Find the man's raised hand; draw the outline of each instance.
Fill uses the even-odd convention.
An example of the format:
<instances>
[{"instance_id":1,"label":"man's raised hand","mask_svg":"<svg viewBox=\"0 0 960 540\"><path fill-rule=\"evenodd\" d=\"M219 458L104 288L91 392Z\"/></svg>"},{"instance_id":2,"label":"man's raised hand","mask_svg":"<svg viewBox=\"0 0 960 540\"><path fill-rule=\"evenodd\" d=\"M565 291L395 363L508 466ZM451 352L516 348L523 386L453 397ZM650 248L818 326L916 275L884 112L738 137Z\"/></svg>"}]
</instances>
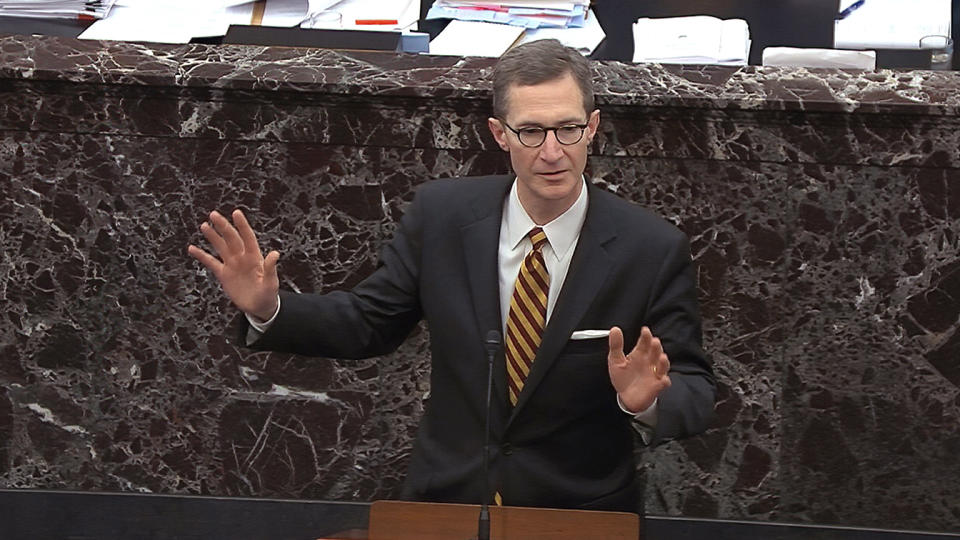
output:
<instances>
[{"instance_id":1,"label":"man's raised hand","mask_svg":"<svg viewBox=\"0 0 960 540\"><path fill-rule=\"evenodd\" d=\"M194 245L188 246L188 253L207 268L217 279L228 298L242 311L262 321L267 320L273 316L277 308L279 285L276 267L279 256L278 251L270 251L264 259L260 250L255 234L240 209L232 213L233 225L217 211L210 212L209 221L200 225L201 231L219 258Z\"/></svg>"},{"instance_id":2,"label":"man's raised hand","mask_svg":"<svg viewBox=\"0 0 960 540\"><path fill-rule=\"evenodd\" d=\"M622 331L617 326L610 329L609 339L608 368L611 381L624 407L635 413L643 411L651 406L661 391L670 386L671 382L668 374L670 366L669 360L663 349L659 339L653 336L649 328L643 327L639 338L634 348L628 354L624 354Z\"/></svg>"}]
</instances>

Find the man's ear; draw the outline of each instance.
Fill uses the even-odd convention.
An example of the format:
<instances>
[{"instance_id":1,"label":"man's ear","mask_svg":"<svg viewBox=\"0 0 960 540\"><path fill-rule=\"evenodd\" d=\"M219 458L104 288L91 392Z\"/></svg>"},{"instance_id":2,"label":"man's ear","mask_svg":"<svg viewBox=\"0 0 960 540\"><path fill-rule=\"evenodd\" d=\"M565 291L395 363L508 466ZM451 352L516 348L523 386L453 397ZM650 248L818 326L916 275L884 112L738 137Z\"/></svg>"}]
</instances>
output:
<instances>
[{"instance_id":1,"label":"man's ear","mask_svg":"<svg viewBox=\"0 0 960 540\"><path fill-rule=\"evenodd\" d=\"M498 144L503 150L509 152L509 146L507 142L506 132L501 123L497 118L491 117L488 120L488 127L491 133Z\"/></svg>"},{"instance_id":2,"label":"man's ear","mask_svg":"<svg viewBox=\"0 0 960 540\"><path fill-rule=\"evenodd\" d=\"M586 136L588 146L592 141L598 128L600 119L600 111L596 108L590 115L588 122L587 132Z\"/></svg>"}]
</instances>

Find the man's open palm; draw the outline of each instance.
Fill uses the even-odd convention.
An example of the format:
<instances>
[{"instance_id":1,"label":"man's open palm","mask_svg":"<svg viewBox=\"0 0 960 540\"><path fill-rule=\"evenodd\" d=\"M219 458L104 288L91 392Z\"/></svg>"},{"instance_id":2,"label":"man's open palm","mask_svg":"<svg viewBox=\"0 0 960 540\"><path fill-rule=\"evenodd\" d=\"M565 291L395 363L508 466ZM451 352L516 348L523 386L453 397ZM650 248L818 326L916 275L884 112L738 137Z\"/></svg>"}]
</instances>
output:
<instances>
[{"instance_id":1,"label":"man's open palm","mask_svg":"<svg viewBox=\"0 0 960 540\"><path fill-rule=\"evenodd\" d=\"M608 368L611 381L624 407L635 413L643 411L650 407L661 391L670 386L671 382L668 374L670 366L669 360L663 349L659 339L653 336L649 328L643 327L639 338L635 346L628 354L624 354L624 340L622 332L617 326L610 329L609 339Z\"/></svg>"},{"instance_id":2,"label":"man's open palm","mask_svg":"<svg viewBox=\"0 0 960 540\"><path fill-rule=\"evenodd\" d=\"M218 280L229 299L241 310L261 320L267 320L273 316L277 308L279 285L276 266L280 256L277 251L272 251L264 258L261 252L254 232L240 210L235 210L232 215L233 225L222 215L215 211L210 214L209 222L201 225L201 231L219 258L194 245L188 246L188 253L206 267Z\"/></svg>"}]
</instances>

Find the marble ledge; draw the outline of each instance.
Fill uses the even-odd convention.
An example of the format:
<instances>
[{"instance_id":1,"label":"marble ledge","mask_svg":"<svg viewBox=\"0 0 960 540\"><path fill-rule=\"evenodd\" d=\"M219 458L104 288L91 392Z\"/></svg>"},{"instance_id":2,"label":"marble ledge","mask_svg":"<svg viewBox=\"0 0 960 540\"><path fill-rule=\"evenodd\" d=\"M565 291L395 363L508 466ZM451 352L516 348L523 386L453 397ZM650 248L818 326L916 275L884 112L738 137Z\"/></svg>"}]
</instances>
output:
<instances>
[{"instance_id":1,"label":"marble ledge","mask_svg":"<svg viewBox=\"0 0 960 540\"><path fill-rule=\"evenodd\" d=\"M92 41L46 36L7 36L0 36L0 79L182 88L319 93L370 96L488 100L492 59L410 55L406 54L236 45L171 45ZM878 70L874 72L828 69L668 65L595 62L598 103L605 106L656 107L938 116L960 116L960 72Z\"/></svg>"}]
</instances>

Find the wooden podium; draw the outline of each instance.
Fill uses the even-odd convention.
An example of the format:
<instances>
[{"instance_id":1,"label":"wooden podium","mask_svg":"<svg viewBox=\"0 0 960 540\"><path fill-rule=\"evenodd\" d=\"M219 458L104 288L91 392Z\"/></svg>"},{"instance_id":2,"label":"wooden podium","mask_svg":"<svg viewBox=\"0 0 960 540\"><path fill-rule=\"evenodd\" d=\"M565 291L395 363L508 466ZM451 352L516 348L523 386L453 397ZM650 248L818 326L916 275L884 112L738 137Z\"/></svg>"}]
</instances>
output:
<instances>
[{"instance_id":1,"label":"wooden podium","mask_svg":"<svg viewBox=\"0 0 960 540\"><path fill-rule=\"evenodd\" d=\"M630 513L490 506L490 540L640 540L640 515ZM371 505L368 540L471 540L476 538L480 505L472 505L407 502L401 501L377 501Z\"/></svg>"}]
</instances>

